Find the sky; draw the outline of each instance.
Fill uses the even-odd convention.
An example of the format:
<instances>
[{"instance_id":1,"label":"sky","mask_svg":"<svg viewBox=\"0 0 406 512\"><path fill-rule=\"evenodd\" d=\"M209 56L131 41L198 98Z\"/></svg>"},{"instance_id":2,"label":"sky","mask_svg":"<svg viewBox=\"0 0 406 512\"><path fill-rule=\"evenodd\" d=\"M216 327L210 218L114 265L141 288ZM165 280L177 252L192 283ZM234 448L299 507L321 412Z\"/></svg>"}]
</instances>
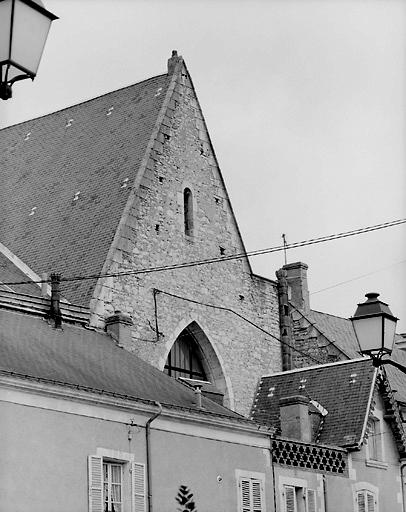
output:
<instances>
[{"instance_id":1,"label":"sky","mask_svg":"<svg viewBox=\"0 0 406 512\"><path fill-rule=\"evenodd\" d=\"M54 111L165 72L167 60L174 48L184 58L196 90L247 251L282 245L282 232L289 243L406 218L406 100L406 1L400 0L43 0L46 8L61 18L53 23L36 79L14 84L12 100L0 102L0 128ZM287 262L301 261L309 264L308 277L311 308L349 318L368 291L377 291L399 319L397 332L406 332L406 224L379 231L288 251ZM250 258L254 272L272 279L284 262L283 252Z\"/></svg>"}]
</instances>

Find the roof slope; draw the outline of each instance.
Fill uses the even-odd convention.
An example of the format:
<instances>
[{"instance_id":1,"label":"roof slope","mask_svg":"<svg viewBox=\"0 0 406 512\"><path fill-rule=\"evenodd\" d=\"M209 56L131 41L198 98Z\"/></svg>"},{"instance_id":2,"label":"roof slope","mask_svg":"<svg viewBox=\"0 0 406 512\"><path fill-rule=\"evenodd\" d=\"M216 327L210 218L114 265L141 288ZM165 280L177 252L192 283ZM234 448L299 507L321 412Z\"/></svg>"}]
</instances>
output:
<instances>
[{"instance_id":1,"label":"roof slope","mask_svg":"<svg viewBox=\"0 0 406 512\"><path fill-rule=\"evenodd\" d=\"M75 326L64 324L63 330L52 328L44 319L9 311L0 310L0 371L11 372L25 376L56 381L61 384L87 387L97 391L101 390L140 399L158 401L165 405L199 410L195 404L196 399L193 391L115 344L109 335ZM205 412L241 420L248 421L226 408L202 396L202 403Z\"/></svg>"},{"instance_id":2,"label":"roof slope","mask_svg":"<svg viewBox=\"0 0 406 512\"><path fill-rule=\"evenodd\" d=\"M359 358L360 354L358 344L351 321L348 319L325 313L313 310L312 309L306 317L319 328L322 333L326 336L328 340L332 342L350 358Z\"/></svg>"},{"instance_id":3,"label":"roof slope","mask_svg":"<svg viewBox=\"0 0 406 512\"><path fill-rule=\"evenodd\" d=\"M374 381L375 370L369 359L352 360L314 367L310 367L263 377L260 382L256 399L252 412L252 419L258 423L280 429L279 399L296 395L304 395L317 402L328 411L319 439L319 443L340 446L350 446L359 442L361 438L365 419L368 409L369 399Z\"/></svg>"},{"instance_id":4,"label":"roof slope","mask_svg":"<svg viewBox=\"0 0 406 512\"><path fill-rule=\"evenodd\" d=\"M29 278L11 261L0 251L0 290L5 290L12 291L32 296L41 297L41 288L33 282L29 283ZM9 287L3 284L5 282L26 282L27 284Z\"/></svg>"},{"instance_id":5,"label":"roof slope","mask_svg":"<svg viewBox=\"0 0 406 512\"><path fill-rule=\"evenodd\" d=\"M101 271L152 133L171 78L165 74L45 116L0 130L0 146L2 177L0 196L2 211L0 223L0 241L39 275L45 272L61 272L64 276L97 274ZM62 293L71 302L88 306L95 280L64 283Z\"/></svg>"}]
</instances>

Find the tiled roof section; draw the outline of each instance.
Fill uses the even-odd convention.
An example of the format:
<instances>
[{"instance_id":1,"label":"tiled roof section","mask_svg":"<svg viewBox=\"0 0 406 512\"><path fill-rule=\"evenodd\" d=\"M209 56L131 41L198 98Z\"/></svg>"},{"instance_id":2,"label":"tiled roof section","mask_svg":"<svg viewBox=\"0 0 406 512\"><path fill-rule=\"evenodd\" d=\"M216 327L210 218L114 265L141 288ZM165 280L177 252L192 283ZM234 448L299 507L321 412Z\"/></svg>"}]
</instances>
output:
<instances>
[{"instance_id":1,"label":"tiled roof section","mask_svg":"<svg viewBox=\"0 0 406 512\"><path fill-rule=\"evenodd\" d=\"M53 328L43 319L24 314L0 310L0 370L42 379L56 381L70 385L85 387L140 399L158 401L168 406L194 409L201 411L195 406L196 399L193 391L120 347L106 334L70 325L64 324L63 330ZM202 397L204 412L245 421L241 416L214 402Z\"/></svg>"},{"instance_id":2,"label":"tiled roof section","mask_svg":"<svg viewBox=\"0 0 406 512\"><path fill-rule=\"evenodd\" d=\"M170 80L165 74L45 116L3 129L0 133L0 145L2 180L0 191L2 214L0 222L0 241L39 275L45 272L60 272L64 276L97 274L101 271L135 178L159 114ZM95 283L94 279L63 284L62 293L70 302L88 306Z\"/></svg>"},{"instance_id":3,"label":"tiled roof section","mask_svg":"<svg viewBox=\"0 0 406 512\"><path fill-rule=\"evenodd\" d=\"M402 373L401 371L390 365L385 365L385 370L393 392L396 400L406 404L406 374ZM398 347L395 344L393 351L390 358L406 367L406 352ZM401 335L396 337L398 340L402 339Z\"/></svg>"},{"instance_id":4,"label":"tiled roof section","mask_svg":"<svg viewBox=\"0 0 406 512\"><path fill-rule=\"evenodd\" d=\"M15 286L7 286L2 283L26 282L31 280L12 262L2 253L0 251L0 290L4 290L16 292L23 294L39 297L41 296L41 289L37 284L33 283Z\"/></svg>"},{"instance_id":5,"label":"tiled roof section","mask_svg":"<svg viewBox=\"0 0 406 512\"><path fill-rule=\"evenodd\" d=\"M280 429L279 399L296 395L304 395L317 402L328 411L319 439L319 443L340 446L351 446L357 444L361 439L364 422L368 411L368 403L374 379L374 368L368 358L364 360L353 360L293 371L262 377L252 411L252 419L258 423Z\"/></svg>"},{"instance_id":6,"label":"tiled roof section","mask_svg":"<svg viewBox=\"0 0 406 512\"><path fill-rule=\"evenodd\" d=\"M349 357L352 358L359 358L360 356L358 344L351 321L348 319L313 310L311 310L309 314L305 316L320 329L324 335Z\"/></svg>"}]
</instances>

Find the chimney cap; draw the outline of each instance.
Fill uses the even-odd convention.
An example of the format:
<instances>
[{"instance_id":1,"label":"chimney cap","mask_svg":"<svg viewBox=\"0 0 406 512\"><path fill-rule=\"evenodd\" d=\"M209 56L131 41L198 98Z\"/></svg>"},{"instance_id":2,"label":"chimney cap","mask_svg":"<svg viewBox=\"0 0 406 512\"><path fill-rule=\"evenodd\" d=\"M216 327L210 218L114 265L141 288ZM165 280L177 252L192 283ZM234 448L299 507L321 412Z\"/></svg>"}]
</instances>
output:
<instances>
[{"instance_id":1,"label":"chimney cap","mask_svg":"<svg viewBox=\"0 0 406 512\"><path fill-rule=\"evenodd\" d=\"M105 325L107 326L113 324L121 323L124 324L129 325L133 325L133 321L131 317L130 316L123 313L119 310L115 310L114 314L105 319Z\"/></svg>"},{"instance_id":2,"label":"chimney cap","mask_svg":"<svg viewBox=\"0 0 406 512\"><path fill-rule=\"evenodd\" d=\"M295 395L291 396L285 397L279 399L279 405L283 407L284 406L292 405L297 404L302 404L307 405L310 403L310 399L308 397L301 395Z\"/></svg>"}]
</instances>

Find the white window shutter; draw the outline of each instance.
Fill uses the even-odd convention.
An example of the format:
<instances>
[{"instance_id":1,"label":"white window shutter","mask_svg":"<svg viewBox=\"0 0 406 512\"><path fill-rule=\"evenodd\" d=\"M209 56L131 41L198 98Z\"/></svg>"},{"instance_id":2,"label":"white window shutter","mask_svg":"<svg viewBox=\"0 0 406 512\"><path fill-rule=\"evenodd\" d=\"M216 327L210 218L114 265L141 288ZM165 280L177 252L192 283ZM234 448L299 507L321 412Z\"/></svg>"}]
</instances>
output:
<instances>
[{"instance_id":1,"label":"white window shutter","mask_svg":"<svg viewBox=\"0 0 406 512\"><path fill-rule=\"evenodd\" d=\"M247 478L241 478L240 481L240 492L241 508L241 512L252 512L251 503L250 480Z\"/></svg>"},{"instance_id":2,"label":"white window shutter","mask_svg":"<svg viewBox=\"0 0 406 512\"><path fill-rule=\"evenodd\" d=\"M306 512L316 512L316 491L312 489L307 489L306 496Z\"/></svg>"},{"instance_id":3,"label":"white window shutter","mask_svg":"<svg viewBox=\"0 0 406 512\"><path fill-rule=\"evenodd\" d=\"M366 508L365 493L364 491L360 491L358 492L357 493L357 512L366 512Z\"/></svg>"},{"instance_id":4,"label":"white window shutter","mask_svg":"<svg viewBox=\"0 0 406 512\"><path fill-rule=\"evenodd\" d=\"M133 505L132 512L145 512L146 508L146 493L145 470L145 464L133 462L132 465L132 501Z\"/></svg>"},{"instance_id":5,"label":"white window shutter","mask_svg":"<svg viewBox=\"0 0 406 512\"><path fill-rule=\"evenodd\" d=\"M255 512L263 512L262 493L262 485L260 481L258 480L253 480L251 481L252 489L252 506L253 504L252 511Z\"/></svg>"},{"instance_id":6,"label":"white window shutter","mask_svg":"<svg viewBox=\"0 0 406 512\"><path fill-rule=\"evenodd\" d=\"M92 455L88 457L88 477L89 481L88 485L89 501L89 512L103 512L103 466L102 457Z\"/></svg>"},{"instance_id":7,"label":"white window shutter","mask_svg":"<svg viewBox=\"0 0 406 512\"><path fill-rule=\"evenodd\" d=\"M367 492L367 508L368 512L375 512L375 498L373 493Z\"/></svg>"},{"instance_id":8,"label":"white window shutter","mask_svg":"<svg viewBox=\"0 0 406 512\"><path fill-rule=\"evenodd\" d=\"M286 486L284 487L285 495L285 512L296 512L296 497L295 488L292 486Z\"/></svg>"}]
</instances>

